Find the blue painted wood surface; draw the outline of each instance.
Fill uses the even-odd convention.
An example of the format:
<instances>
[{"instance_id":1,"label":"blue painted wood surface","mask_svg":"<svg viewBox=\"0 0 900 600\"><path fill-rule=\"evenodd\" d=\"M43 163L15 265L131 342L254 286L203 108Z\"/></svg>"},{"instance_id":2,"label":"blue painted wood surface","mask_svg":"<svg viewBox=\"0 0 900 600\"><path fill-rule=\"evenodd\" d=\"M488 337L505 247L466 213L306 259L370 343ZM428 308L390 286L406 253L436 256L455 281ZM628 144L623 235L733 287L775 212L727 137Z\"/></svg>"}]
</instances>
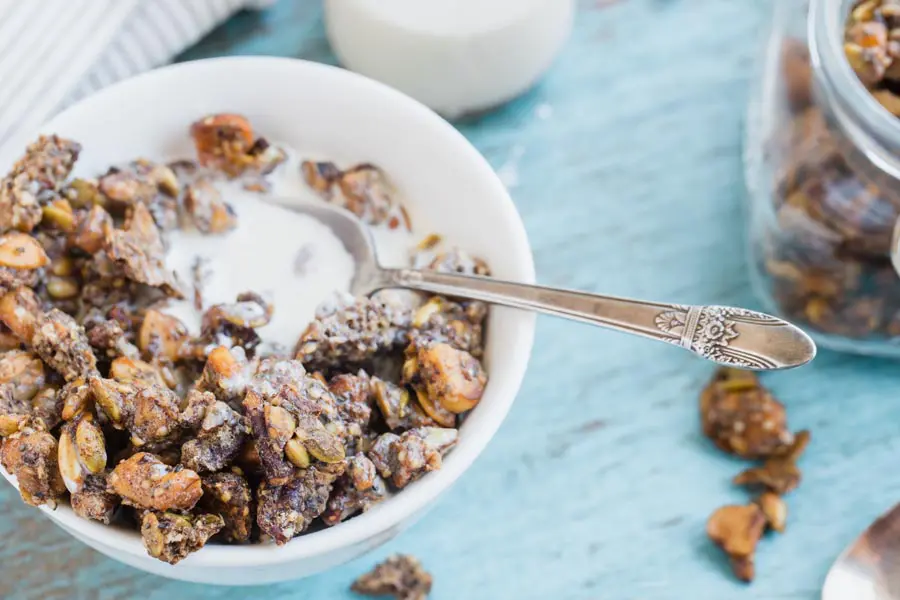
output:
<instances>
[{"instance_id":1,"label":"blue painted wood surface","mask_svg":"<svg viewBox=\"0 0 900 600\"><path fill-rule=\"evenodd\" d=\"M699 432L696 396L711 369L672 348L556 320L541 319L532 363L520 397L495 440L467 474L418 525L375 553L321 575L291 584L245 589L185 585L140 573L88 550L19 502L7 485L0 488L6 518L0 521L0 598L296 599L349 598L348 583L389 552L415 553L435 575L434 599L815 599L830 562L871 519L900 499L900 478L895 467L900 450L900 382L896 363L823 353L812 367L766 378L775 393L787 403L793 428L811 428L814 440L803 461L804 483L791 497L788 532L764 539L757 554L757 582L748 587L734 581L722 556L706 539L703 525L715 506L748 498L728 482L744 465L715 451ZM537 88L511 105L459 127L507 180L530 235L541 281L548 284L679 302L756 305L745 272L742 213L741 132L756 52L770 3L727 0L587 0L581 3L574 35L554 69ZM241 14L183 57L189 59L226 54L278 54L334 63L325 39L318 2L282 0L266 14Z\"/></svg>"}]
</instances>

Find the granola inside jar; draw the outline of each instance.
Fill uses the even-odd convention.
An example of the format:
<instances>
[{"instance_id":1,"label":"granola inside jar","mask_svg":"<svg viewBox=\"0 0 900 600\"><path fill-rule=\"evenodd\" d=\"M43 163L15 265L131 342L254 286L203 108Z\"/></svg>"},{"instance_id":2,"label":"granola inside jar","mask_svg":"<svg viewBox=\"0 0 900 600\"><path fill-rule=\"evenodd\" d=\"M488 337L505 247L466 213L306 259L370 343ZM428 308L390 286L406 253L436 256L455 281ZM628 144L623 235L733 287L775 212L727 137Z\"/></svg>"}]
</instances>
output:
<instances>
[{"instance_id":1,"label":"granola inside jar","mask_svg":"<svg viewBox=\"0 0 900 600\"><path fill-rule=\"evenodd\" d=\"M773 21L748 119L745 161L749 198L751 275L755 289L771 310L801 325L824 346L857 353L900 356L900 277L891 260L895 226L900 215L900 0L784 0L773 4Z\"/></svg>"}]
</instances>

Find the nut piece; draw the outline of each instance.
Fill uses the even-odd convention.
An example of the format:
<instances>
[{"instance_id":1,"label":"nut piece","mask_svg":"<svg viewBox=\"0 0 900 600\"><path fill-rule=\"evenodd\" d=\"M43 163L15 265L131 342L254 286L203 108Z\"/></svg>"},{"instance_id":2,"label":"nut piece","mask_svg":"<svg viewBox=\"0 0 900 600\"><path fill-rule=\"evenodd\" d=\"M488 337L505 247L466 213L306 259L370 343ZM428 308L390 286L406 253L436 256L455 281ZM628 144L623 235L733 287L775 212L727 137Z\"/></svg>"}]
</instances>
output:
<instances>
[{"instance_id":1,"label":"nut piece","mask_svg":"<svg viewBox=\"0 0 900 600\"><path fill-rule=\"evenodd\" d=\"M736 476L733 481L736 485L757 486L762 486L780 495L787 494L798 486L801 480L801 472L795 463L805 449L810 439L810 432L802 431L795 435L794 443L787 450L785 454L768 458L762 466L749 468Z\"/></svg>"},{"instance_id":2,"label":"nut piece","mask_svg":"<svg viewBox=\"0 0 900 600\"><path fill-rule=\"evenodd\" d=\"M425 600L432 589L432 576L425 570L417 559L409 555L393 555L375 567L372 571L357 578L351 586L351 590L359 594L376 597L385 596L392 596L398 600Z\"/></svg>"},{"instance_id":3,"label":"nut piece","mask_svg":"<svg viewBox=\"0 0 900 600\"><path fill-rule=\"evenodd\" d=\"M229 349L219 345L209 353L200 379L197 384L199 389L211 392L218 400L228 403L239 403L244 396L253 371L257 366L247 361L244 350L240 347Z\"/></svg>"},{"instance_id":4,"label":"nut piece","mask_svg":"<svg viewBox=\"0 0 900 600\"><path fill-rule=\"evenodd\" d=\"M329 465L313 466L307 469L293 471L284 485L273 485L265 481L261 482L258 492L258 508L257 521L262 532L272 536L278 545L282 545L305 530L313 520L323 513L334 482L343 472L345 468L343 462Z\"/></svg>"},{"instance_id":5,"label":"nut piece","mask_svg":"<svg viewBox=\"0 0 900 600\"><path fill-rule=\"evenodd\" d=\"M81 517L99 521L106 525L110 525L114 513L120 502L117 496L107 491L107 480L108 472L105 471L99 474L86 476L81 491L70 495L70 503L74 512Z\"/></svg>"},{"instance_id":6,"label":"nut piece","mask_svg":"<svg viewBox=\"0 0 900 600\"><path fill-rule=\"evenodd\" d=\"M425 403L420 402L427 413L439 423L448 419L438 418L437 408L457 414L473 409L482 397L487 380L486 374L480 362L467 352L456 349L444 342L420 347L412 346L407 350L407 358L403 368L404 381L426 394ZM429 410L432 401L437 407Z\"/></svg>"},{"instance_id":7,"label":"nut piece","mask_svg":"<svg viewBox=\"0 0 900 600\"><path fill-rule=\"evenodd\" d=\"M164 512L144 511L141 521L141 533L144 545L149 555L169 564L176 564L187 556L203 547L209 539L224 527L224 520L218 515L205 514L197 516Z\"/></svg>"},{"instance_id":8,"label":"nut piece","mask_svg":"<svg viewBox=\"0 0 900 600\"><path fill-rule=\"evenodd\" d=\"M46 381L43 362L35 355L30 352L21 350L12 350L0 354L0 384L9 384L13 397L16 401L29 401L44 387Z\"/></svg>"},{"instance_id":9,"label":"nut piece","mask_svg":"<svg viewBox=\"0 0 900 600\"><path fill-rule=\"evenodd\" d=\"M38 269L47 265L49 259L40 243L32 235L16 232L10 232L0 236L0 266L11 269L27 271Z\"/></svg>"},{"instance_id":10,"label":"nut piece","mask_svg":"<svg viewBox=\"0 0 900 600\"><path fill-rule=\"evenodd\" d=\"M17 337L26 344L31 344L38 321L43 315L43 311L37 298L32 290L27 288L19 288L0 297L0 321Z\"/></svg>"},{"instance_id":11,"label":"nut piece","mask_svg":"<svg viewBox=\"0 0 900 600\"><path fill-rule=\"evenodd\" d=\"M442 463L441 456L457 443L458 431L454 429L431 427L424 427L405 432L400 436L391 433L381 434L367 454L368 458L372 461L381 476L391 481L396 488L402 488L426 473L440 468Z\"/></svg>"},{"instance_id":12,"label":"nut piece","mask_svg":"<svg viewBox=\"0 0 900 600\"><path fill-rule=\"evenodd\" d=\"M711 381L701 393L700 400L701 419L704 433L722 450L747 459L764 458L784 453L794 441L793 436L787 428L786 412L783 405L764 388L753 373L727 368L719 368Z\"/></svg>"},{"instance_id":13,"label":"nut piece","mask_svg":"<svg viewBox=\"0 0 900 600\"><path fill-rule=\"evenodd\" d=\"M201 178L188 185L184 197L184 207L192 219L195 226L200 232L207 234L216 234L228 232L237 226L237 216L230 204L222 200L221 195L209 179Z\"/></svg>"},{"instance_id":14,"label":"nut piece","mask_svg":"<svg viewBox=\"0 0 900 600\"><path fill-rule=\"evenodd\" d=\"M787 512L787 506L784 500L778 495L772 492L765 492L756 499L756 503L758 504L765 516L770 528L779 532L783 532L786 526Z\"/></svg>"},{"instance_id":15,"label":"nut piece","mask_svg":"<svg viewBox=\"0 0 900 600\"><path fill-rule=\"evenodd\" d=\"M104 471L107 461L107 456L103 432L93 419L91 413L83 412L78 414L74 420L65 423L60 434L58 456L59 468L67 489L74 494L83 490L86 479L89 475L95 475Z\"/></svg>"},{"instance_id":16,"label":"nut piece","mask_svg":"<svg viewBox=\"0 0 900 600\"><path fill-rule=\"evenodd\" d=\"M188 468L202 473L219 471L231 463L240 452L248 432L248 427L243 417L223 402L216 401L207 409L195 438L190 440L183 445L181 451L181 462Z\"/></svg>"},{"instance_id":17,"label":"nut piece","mask_svg":"<svg viewBox=\"0 0 900 600\"><path fill-rule=\"evenodd\" d=\"M96 358L87 340L83 327L67 314L55 308L44 314L38 319L31 342L34 351L52 368L69 381L89 376L96 372Z\"/></svg>"},{"instance_id":18,"label":"nut piece","mask_svg":"<svg viewBox=\"0 0 900 600\"><path fill-rule=\"evenodd\" d=\"M182 350L189 338L186 326L176 318L155 310L148 310L145 315L139 331L137 343L144 356L150 358L160 358L173 363L181 356Z\"/></svg>"},{"instance_id":19,"label":"nut piece","mask_svg":"<svg viewBox=\"0 0 900 600\"><path fill-rule=\"evenodd\" d=\"M255 516L255 508L252 502L251 490L245 478L237 468L234 472L225 471L202 476L203 495L198 505L198 510L221 516L224 520L223 537L226 541L233 543L244 543L249 541Z\"/></svg>"},{"instance_id":20,"label":"nut piece","mask_svg":"<svg viewBox=\"0 0 900 600\"><path fill-rule=\"evenodd\" d=\"M113 360L110 365L109 372L110 378L122 383L135 383L147 386L155 385L161 387L166 387L166 384L158 368L148 363L141 360L121 356Z\"/></svg>"},{"instance_id":21,"label":"nut piece","mask_svg":"<svg viewBox=\"0 0 900 600\"><path fill-rule=\"evenodd\" d=\"M34 506L47 505L54 509L58 500L65 494L66 488L59 471L57 459L57 440L47 431L44 423L39 419L26 419L18 424L18 431L4 439L0 453L0 462L5 470L17 478L21 496L26 503Z\"/></svg>"},{"instance_id":22,"label":"nut piece","mask_svg":"<svg viewBox=\"0 0 900 600\"><path fill-rule=\"evenodd\" d=\"M108 482L110 491L121 496L124 504L140 508L164 511L169 510L191 510L202 495L201 481L196 472L178 466L172 467L165 464L155 455L143 452L139 452L118 464L109 476Z\"/></svg>"},{"instance_id":23,"label":"nut piece","mask_svg":"<svg viewBox=\"0 0 900 600\"><path fill-rule=\"evenodd\" d=\"M767 521L766 517L761 508L755 503L745 506L725 506L718 509L712 514L707 523L707 533L710 539L724 550L730 559L734 573L741 581L750 582L754 576L754 555L757 544L764 532Z\"/></svg>"},{"instance_id":24,"label":"nut piece","mask_svg":"<svg viewBox=\"0 0 900 600\"><path fill-rule=\"evenodd\" d=\"M301 336L296 349L296 358L311 370L323 370L340 365L363 363L377 355L388 353L404 345L411 317L410 312L407 308L384 303L368 298L353 299L349 294L339 296L333 301L323 304L317 309L316 316Z\"/></svg>"},{"instance_id":25,"label":"nut piece","mask_svg":"<svg viewBox=\"0 0 900 600\"><path fill-rule=\"evenodd\" d=\"M89 211L78 218L75 229L69 237L69 241L72 246L92 255L100 251L104 245L107 231L112 229L113 225L112 218L102 206L94 205Z\"/></svg>"}]
</instances>

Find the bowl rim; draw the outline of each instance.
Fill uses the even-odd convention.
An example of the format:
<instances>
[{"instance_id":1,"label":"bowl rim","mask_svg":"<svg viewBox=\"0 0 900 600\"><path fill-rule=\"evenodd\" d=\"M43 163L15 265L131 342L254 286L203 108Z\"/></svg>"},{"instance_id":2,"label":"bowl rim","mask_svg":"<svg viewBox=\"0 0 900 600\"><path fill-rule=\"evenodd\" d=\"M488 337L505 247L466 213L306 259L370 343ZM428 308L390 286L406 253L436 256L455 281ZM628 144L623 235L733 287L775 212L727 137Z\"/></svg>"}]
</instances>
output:
<instances>
[{"instance_id":1,"label":"bowl rim","mask_svg":"<svg viewBox=\"0 0 900 600\"><path fill-rule=\"evenodd\" d=\"M481 453L504 421L522 384L534 341L535 317L533 313L509 310L516 323L516 337L504 352L509 358L505 363L503 388L492 392L492 402L479 408L488 413L478 429L461 438L459 444L445 458L442 469L430 473L371 510L336 526L300 536L279 547L272 544L237 545L208 545L171 568L226 567L240 568L277 565L315 556L369 542L395 529L409 518L421 513L442 493L451 486ZM354 86L365 96L381 96L383 101L400 105L417 127L428 127L466 157L474 175L491 187L491 193L509 224L513 243L508 249L514 257L515 279L525 283L535 283L534 261L523 222L506 188L486 160L464 136L449 123L419 102L388 86L366 77L340 68L295 58L256 56L212 58L169 65L140 74L109 86L79 101L56 115L39 128L38 132L51 133L55 123L74 114L99 99L117 95L126 97L135 89L154 79L162 80L183 73L248 68L291 72L294 77L316 77L323 85ZM109 550L154 560L145 551L138 532L110 526L76 516L67 503L54 510L44 506L39 508L65 530L72 530ZM0 468L0 473L17 488L15 478Z\"/></svg>"}]
</instances>

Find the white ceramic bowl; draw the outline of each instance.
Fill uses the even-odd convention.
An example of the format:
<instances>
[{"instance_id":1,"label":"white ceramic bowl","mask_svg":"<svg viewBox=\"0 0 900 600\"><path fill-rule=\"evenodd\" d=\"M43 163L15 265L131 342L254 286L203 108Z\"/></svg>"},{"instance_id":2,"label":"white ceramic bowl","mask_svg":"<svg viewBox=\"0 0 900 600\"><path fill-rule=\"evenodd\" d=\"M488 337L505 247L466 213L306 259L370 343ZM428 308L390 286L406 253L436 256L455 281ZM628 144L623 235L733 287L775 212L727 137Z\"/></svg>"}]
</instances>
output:
<instances>
[{"instance_id":1,"label":"white ceramic bowl","mask_svg":"<svg viewBox=\"0 0 900 600\"><path fill-rule=\"evenodd\" d=\"M187 127L202 114L227 111L245 114L262 134L295 147L314 149L326 156L378 164L388 172L408 200L412 218L439 225L438 233L488 261L497 277L526 282L534 281L533 261L523 225L506 190L482 156L455 129L419 103L379 83L339 69L291 59L244 57L200 61L167 67L112 86L64 111L41 129L45 133L56 133L82 142L84 149L75 173L94 175L110 164L141 156L163 159L174 155L193 156ZM110 527L77 517L66 505L44 512L57 524L88 545L117 560L155 574L195 582L236 585L266 583L300 578L352 559L386 542L414 521L472 464L502 423L521 385L533 342L534 315L497 308L492 313L487 334L486 362L490 377L483 400L462 426L459 445L447 456L442 469L427 475L375 509L330 529L299 537L282 547L267 545L239 546L209 545L173 567L146 555L138 532Z\"/></svg>"}]
</instances>

